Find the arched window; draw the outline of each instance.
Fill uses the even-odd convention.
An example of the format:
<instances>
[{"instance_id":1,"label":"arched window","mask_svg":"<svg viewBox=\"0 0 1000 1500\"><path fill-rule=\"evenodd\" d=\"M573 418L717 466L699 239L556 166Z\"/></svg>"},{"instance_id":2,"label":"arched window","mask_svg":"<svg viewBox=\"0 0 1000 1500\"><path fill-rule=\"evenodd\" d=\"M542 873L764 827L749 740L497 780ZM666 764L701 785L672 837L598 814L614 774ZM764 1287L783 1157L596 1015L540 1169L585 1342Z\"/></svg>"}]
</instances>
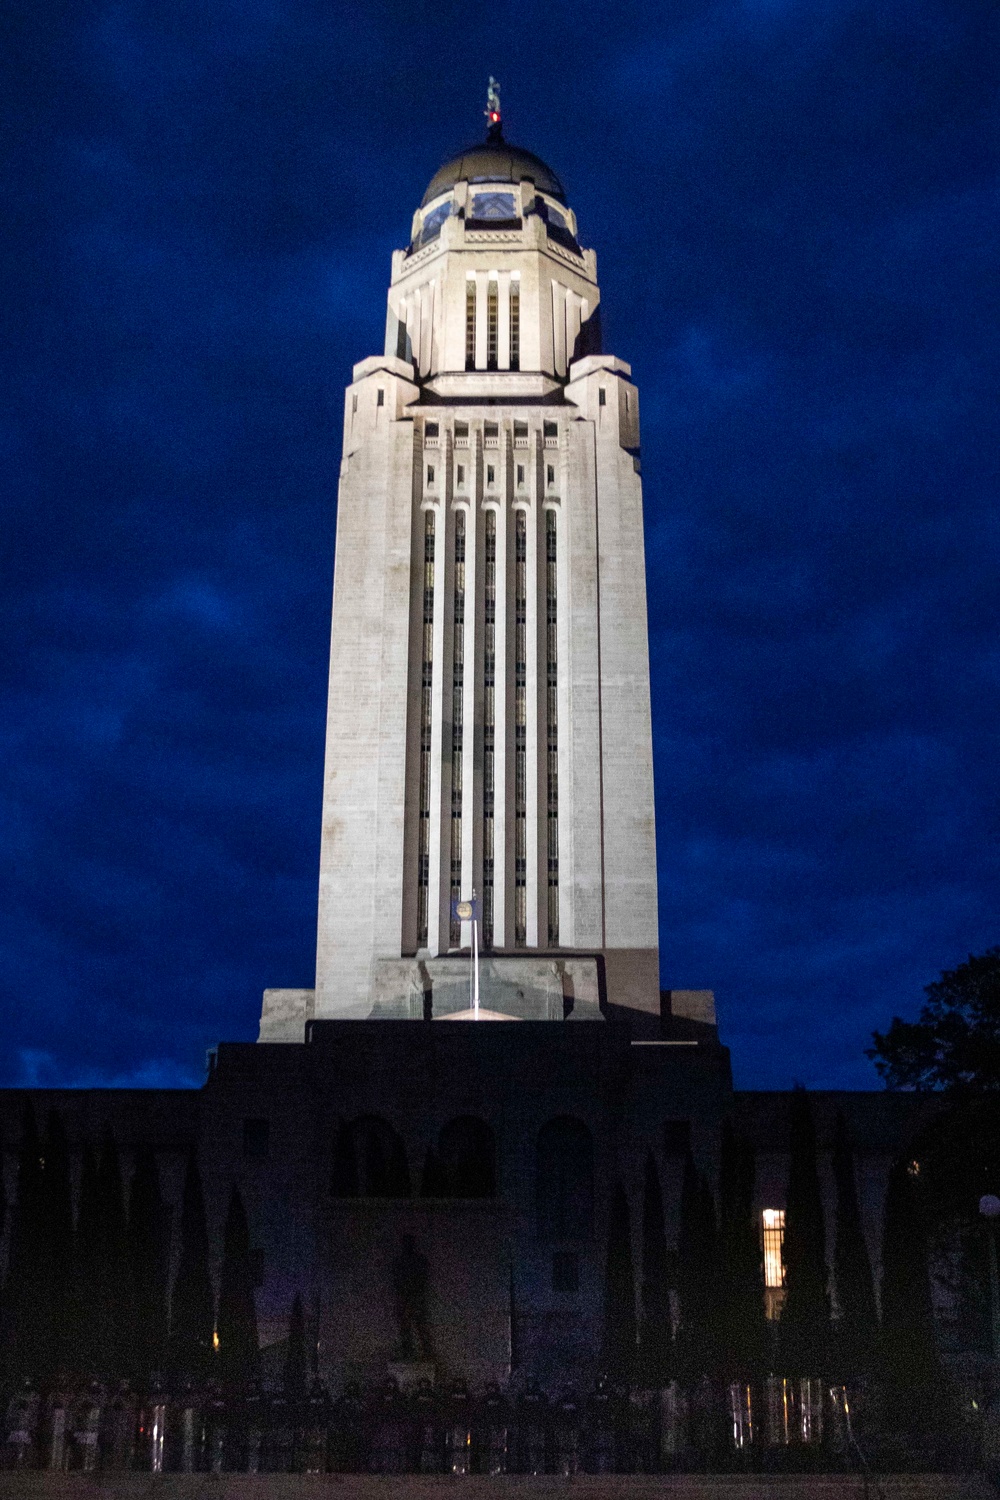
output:
<instances>
[{"instance_id":1,"label":"arched window","mask_svg":"<svg viewBox=\"0 0 1000 1500\"><path fill-rule=\"evenodd\" d=\"M495 1196L496 1186L495 1151L493 1132L485 1122L477 1118L467 1116L454 1119L444 1126L439 1135L436 1167L439 1197L486 1198Z\"/></svg>"},{"instance_id":2,"label":"arched window","mask_svg":"<svg viewBox=\"0 0 1000 1500\"><path fill-rule=\"evenodd\" d=\"M332 1184L332 1195L339 1197L409 1197L411 1192L410 1176L405 1147L401 1137L383 1118L365 1115L339 1128L335 1145Z\"/></svg>"},{"instance_id":3,"label":"arched window","mask_svg":"<svg viewBox=\"0 0 1000 1500\"><path fill-rule=\"evenodd\" d=\"M590 1131L582 1121L563 1115L548 1121L539 1132L536 1150L536 1210L538 1239L547 1242L590 1239L593 1233L593 1147Z\"/></svg>"}]
</instances>

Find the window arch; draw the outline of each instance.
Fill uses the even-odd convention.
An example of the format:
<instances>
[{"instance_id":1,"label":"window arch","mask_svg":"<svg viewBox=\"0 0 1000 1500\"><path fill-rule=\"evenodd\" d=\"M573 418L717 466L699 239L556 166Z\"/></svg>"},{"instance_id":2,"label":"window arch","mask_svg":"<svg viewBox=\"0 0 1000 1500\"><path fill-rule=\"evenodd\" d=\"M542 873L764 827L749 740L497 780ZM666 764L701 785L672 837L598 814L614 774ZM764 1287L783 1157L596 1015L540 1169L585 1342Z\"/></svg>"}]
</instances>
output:
<instances>
[{"instance_id":1,"label":"window arch","mask_svg":"<svg viewBox=\"0 0 1000 1500\"><path fill-rule=\"evenodd\" d=\"M462 1198L489 1198L496 1194L495 1146L493 1132L487 1123L475 1117L463 1116L448 1122L439 1133L436 1165L438 1196Z\"/></svg>"},{"instance_id":2,"label":"window arch","mask_svg":"<svg viewBox=\"0 0 1000 1500\"><path fill-rule=\"evenodd\" d=\"M334 1153L332 1192L336 1197L409 1197L411 1193L410 1175L404 1141L388 1122L377 1116L362 1116L352 1122L343 1122L338 1130Z\"/></svg>"},{"instance_id":3,"label":"window arch","mask_svg":"<svg viewBox=\"0 0 1000 1500\"><path fill-rule=\"evenodd\" d=\"M581 1120L567 1116L552 1118L539 1131L536 1148L536 1213L538 1238L543 1241L586 1240L592 1238L594 1209L593 1146L590 1130Z\"/></svg>"}]
</instances>

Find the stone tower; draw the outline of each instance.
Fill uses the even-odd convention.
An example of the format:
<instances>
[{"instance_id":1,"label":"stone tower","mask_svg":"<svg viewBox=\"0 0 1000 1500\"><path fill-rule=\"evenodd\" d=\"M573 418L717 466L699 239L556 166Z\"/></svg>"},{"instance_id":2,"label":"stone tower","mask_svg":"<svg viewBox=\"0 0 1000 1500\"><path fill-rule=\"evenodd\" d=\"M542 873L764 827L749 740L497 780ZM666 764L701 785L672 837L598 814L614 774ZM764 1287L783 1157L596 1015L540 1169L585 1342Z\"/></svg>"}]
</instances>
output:
<instances>
[{"instance_id":1,"label":"stone tower","mask_svg":"<svg viewBox=\"0 0 1000 1500\"><path fill-rule=\"evenodd\" d=\"M505 142L497 111L484 143L462 152L436 172L413 219L410 245L393 256L384 353L361 361L346 394L337 523L315 991L267 991L260 1038L298 1041L307 1019L457 1017L467 1014L472 923L456 916L456 902L477 898L484 1010L501 1018L601 1019L609 1007L659 1016L656 867L638 401L627 363L601 353L596 254L579 246L576 218L558 178L539 157Z\"/></svg>"}]
</instances>

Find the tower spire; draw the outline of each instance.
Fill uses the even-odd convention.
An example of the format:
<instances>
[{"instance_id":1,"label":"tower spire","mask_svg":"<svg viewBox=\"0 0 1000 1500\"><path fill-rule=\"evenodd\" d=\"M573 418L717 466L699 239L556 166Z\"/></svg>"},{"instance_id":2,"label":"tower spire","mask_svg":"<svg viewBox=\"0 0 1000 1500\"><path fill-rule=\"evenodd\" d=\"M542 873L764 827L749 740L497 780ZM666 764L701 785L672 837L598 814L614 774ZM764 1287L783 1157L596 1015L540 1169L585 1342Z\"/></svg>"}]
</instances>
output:
<instances>
[{"instance_id":1,"label":"tower spire","mask_svg":"<svg viewBox=\"0 0 1000 1500\"><path fill-rule=\"evenodd\" d=\"M503 139L500 93L500 83L491 75L489 79L487 97L487 106L484 112L488 121L487 136L487 141L498 141Z\"/></svg>"}]
</instances>

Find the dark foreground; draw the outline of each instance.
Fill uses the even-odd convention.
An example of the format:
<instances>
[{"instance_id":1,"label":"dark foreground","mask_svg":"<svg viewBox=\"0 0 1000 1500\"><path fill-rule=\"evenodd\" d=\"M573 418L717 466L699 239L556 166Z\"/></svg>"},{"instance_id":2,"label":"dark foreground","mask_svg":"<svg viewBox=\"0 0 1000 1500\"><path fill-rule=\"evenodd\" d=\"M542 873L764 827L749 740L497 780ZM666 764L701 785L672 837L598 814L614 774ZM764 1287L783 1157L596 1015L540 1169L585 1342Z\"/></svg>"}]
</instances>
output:
<instances>
[{"instance_id":1,"label":"dark foreground","mask_svg":"<svg viewBox=\"0 0 1000 1500\"><path fill-rule=\"evenodd\" d=\"M114 1475L92 1477L82 1474L12 1473L0 1475L1 1500L35 1496L52 1500L135 1500L152 1495L162 1500L292 1500L326 1496L349 1500L447 1500L503 1500L507 1497L575 1497L579 1500L756 1500L995 1500L995 1490L974 1476L932 1474L884 1475L866 1482L861 1476L835 1475L755 1476L537 1476L283 1475Z\"/></svg>"}]
</instances>

